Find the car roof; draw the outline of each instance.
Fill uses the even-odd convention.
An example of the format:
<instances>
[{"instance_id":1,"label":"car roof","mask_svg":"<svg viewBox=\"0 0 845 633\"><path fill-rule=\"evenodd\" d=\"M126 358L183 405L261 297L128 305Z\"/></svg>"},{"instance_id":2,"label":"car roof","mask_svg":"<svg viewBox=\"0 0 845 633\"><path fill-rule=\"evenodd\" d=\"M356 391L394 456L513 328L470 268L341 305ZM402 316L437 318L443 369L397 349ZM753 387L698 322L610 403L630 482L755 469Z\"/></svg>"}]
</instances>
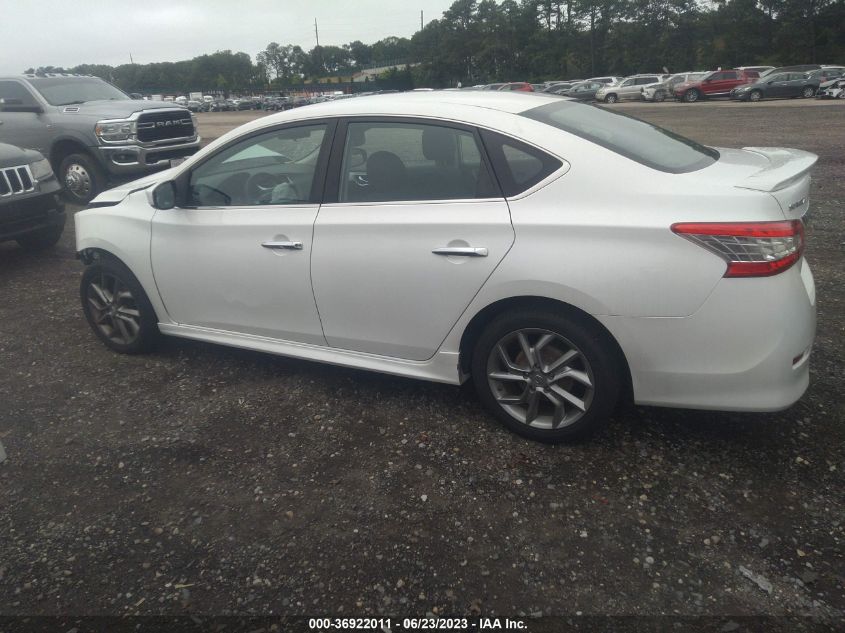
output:
<instances>
[{"instance_id":1,"label":"car roof","mask_svg":"<svg viewBox=\"0 0 845 633\"><path fill-rule=\"evenodd\" d=\"M254 130L289 122L335 117L383 116L433 118L462 122L472 125L489 118L491 114L504 115L515 115L540 106L559 102L567 98L540 92L480 91L446 91L437 90L428 92L408 92L373 95L351 99L330 100L262 117L247 123L223 136L230 138Z\"/></svg>"}]
</instances>

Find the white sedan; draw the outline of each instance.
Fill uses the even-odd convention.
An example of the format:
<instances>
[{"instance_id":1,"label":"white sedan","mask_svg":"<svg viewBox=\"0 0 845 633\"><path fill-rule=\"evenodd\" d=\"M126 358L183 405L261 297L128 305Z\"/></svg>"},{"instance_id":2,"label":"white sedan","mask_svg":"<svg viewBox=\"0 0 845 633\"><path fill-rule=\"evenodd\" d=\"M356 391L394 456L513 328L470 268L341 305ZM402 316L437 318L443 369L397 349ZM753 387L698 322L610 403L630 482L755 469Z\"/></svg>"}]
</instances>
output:
<instances>
[{"instance_id":1,"label":"white sedan","mask_svg":"<svg viewBox=\"0 0 845 633\"><path fill-rule=\"evenodd\" d=\"M639 404L725 410L770 411L791 406L807 389L809 356L815 329L815 290L809 266L802 256L812 153L780 148L712 149L633 118L558 97L497 92L443 91L384 95L319 104L261 118L228 133L177 167L103 193L75 217L78 255L87 266L81 281L82 308L95 334L112 350L125 353L145 352L163 334L453 384L472 379L485 406L511 430L539 441L560 441L586 435L608 418L623 393Z\"/></svg>"}]
</instances>

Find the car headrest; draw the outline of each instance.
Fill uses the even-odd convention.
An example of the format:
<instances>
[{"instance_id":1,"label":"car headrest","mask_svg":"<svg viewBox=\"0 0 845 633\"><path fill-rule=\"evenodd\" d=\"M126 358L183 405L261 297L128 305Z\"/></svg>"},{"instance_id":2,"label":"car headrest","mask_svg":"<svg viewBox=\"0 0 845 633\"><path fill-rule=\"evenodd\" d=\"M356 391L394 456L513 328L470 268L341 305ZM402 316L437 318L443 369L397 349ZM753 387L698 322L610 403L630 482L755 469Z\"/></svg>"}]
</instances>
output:
<instances>
[{"instance_id":1,"label":"car headrest","mask_svg":"<svg viewBox=\"0 0 845 633\"><path fill-rule=\"evenodd\" d=\"M456 135L453 131L446 128L438 127L426 127L423 132L422 139L422 145L423 153L426 159L435 161L439 165L453 165L455 160L456 150Z\"/></svg>"},{"instance_id":2,"label":"car headrest","mask_svg":"<svg viewBox=\"0 0 845 633\"><path fill-rule=\"evenodd\" d=\"M372 191L378 193L395 189L401 186L405 176L406 170L405 165L398 156L390 152L382 151L378 151L369 156L367 160L367 176L368 184Z\"/></svg>"},{"instance_id":3,"label":"car headrest","mask_svg":"<svg viewBox=\"0 0 845 633\"><path fill-rule=\"evenodd\" d=\"M359 147L365 144L365 128L359 124L360 125L353 125L355 124L349 126L348 132L349 146L354 147Z\"/></svg>"}]
</instances>

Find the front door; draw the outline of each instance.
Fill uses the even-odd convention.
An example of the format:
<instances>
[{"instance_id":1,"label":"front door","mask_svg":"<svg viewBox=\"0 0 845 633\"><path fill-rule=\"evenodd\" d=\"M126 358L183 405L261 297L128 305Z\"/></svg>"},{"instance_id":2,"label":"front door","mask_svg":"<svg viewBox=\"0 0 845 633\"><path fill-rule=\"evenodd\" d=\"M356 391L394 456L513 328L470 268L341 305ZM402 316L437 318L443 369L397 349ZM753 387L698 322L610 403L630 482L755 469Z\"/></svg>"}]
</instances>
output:
<instances>
[{"instance_id":1,"label":"front door","mask_svg":"<svg viewBox=\"0 0 845 633\"><path fill-rule=\"evenodd\" d=\"M334 191L327 190L327 198L336 201L322 205L315 226L312 272L314 291L327 342L332 347L420 361L432 357L456 321L508 251L514 239L508 206L493 178L475 129L428 120L386 119L355 119L338 129L329 177L335 181Z\"/></svg>"},{"instance_id":2,"label":"front door","mask_svg":"<svg viewBox=\"0 0 845 633\"><path fill-rule=\"evenodd\" d=\"M181 324L313 344L325 345L312 291L310 275L311 240L334 123L320 122L288 126L262 132L223 148L190 171L189 196L183 207L157 212L153 220L151 252L155 281L170 317Z\"/></svg>"}]
</instances>

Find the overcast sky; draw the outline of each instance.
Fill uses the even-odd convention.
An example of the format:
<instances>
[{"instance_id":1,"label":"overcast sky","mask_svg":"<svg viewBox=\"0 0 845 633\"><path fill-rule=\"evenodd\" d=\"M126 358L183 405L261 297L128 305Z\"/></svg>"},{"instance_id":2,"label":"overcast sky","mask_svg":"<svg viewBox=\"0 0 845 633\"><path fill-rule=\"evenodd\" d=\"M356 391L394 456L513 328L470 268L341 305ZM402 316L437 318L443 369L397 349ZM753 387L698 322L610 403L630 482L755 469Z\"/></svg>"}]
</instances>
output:
<instances>
[{"instance_id":1,"label":"overcast sky","mask_svg":"<svg viewBox=\"0 0 845 633\"><path fill-rule=\"evenodd\" d=\"M71 67L83 63L100 63L114 65L130 62L130 53L135 63L184 60L205 53L228 49L246 52L253 57L271 41L287 44L298 44L307 50L315 46L314 19L318 24L321 45L339 45L358 39L368 44L391 35L408 37L419 29L421 9L426 22L441 16L454 0L68 0L0 0L0 74L18 74L30 67L51 66Z\"/></svg>"}]
</instances>

